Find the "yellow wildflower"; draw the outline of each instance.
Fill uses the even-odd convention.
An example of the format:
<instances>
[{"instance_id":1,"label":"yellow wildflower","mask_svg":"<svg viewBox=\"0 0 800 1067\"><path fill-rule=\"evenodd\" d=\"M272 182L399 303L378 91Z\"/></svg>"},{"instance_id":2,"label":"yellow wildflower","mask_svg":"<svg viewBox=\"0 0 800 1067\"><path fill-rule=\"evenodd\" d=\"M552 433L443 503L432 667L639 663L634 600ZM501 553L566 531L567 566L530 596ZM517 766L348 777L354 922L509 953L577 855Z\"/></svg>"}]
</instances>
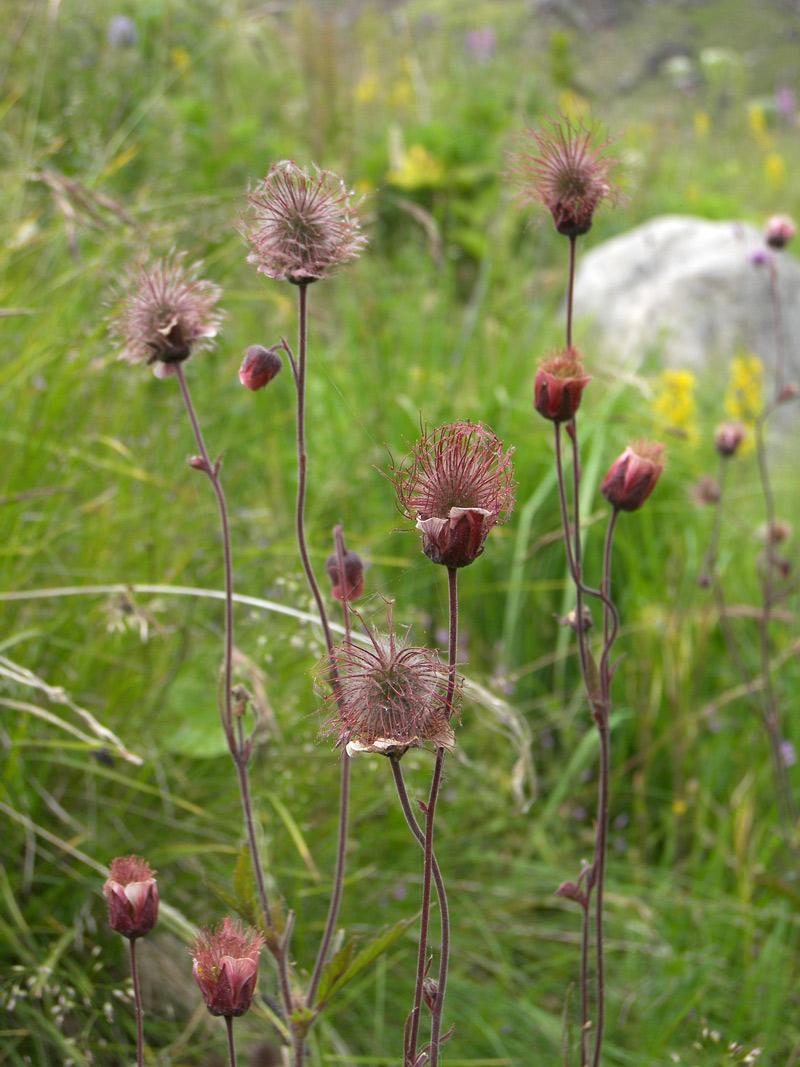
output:
<instances>
[{"instance_id":1,"label":"yellow wildflower","mask_svg":"<svg viewBox=\"0 0 800 1067\"><path fill-rule=\"evenodd\" d=\"M682 798L676 798L671 805L673 814L679 817L687 813L688 807L687 802Z\"/></svg>"},{"instance_id":2,"label":"yellow wildflower","mask_svg":"<svg viewBox=\"0 0 800 1067\"><path fill-rule=\"evenodd\" d=\"M763 364L755 355L748 354L732 358L731 365L731 372L724 403L726 415L731 419L740 421L752 425L763 410Z\"/></svg>"},{"instance_id":3,"label":"yellow wildflower","mask_svg":"<svg viewBox=\"0 0 800 1067\"><path fill-rule=\"evenodd\" d=\"M442 176L442 164L431 155L423 145L416 143L411 145L401 158L398 165L387 172L387 181L403 189L410 190L435 186L439 183Z\"/></svg>"},{"instance_id":4,"label":"yellow wildflower","mask_svg":"<svg viewBox=\"0 0 800 1067\"><path fill-rule=\"evenodd\" d=\"M353 97L356 103L364 104L368 104L372 102L377 98L380 87L380 82L377 76L373 74L367 74L358 81L353 90Z\"/></svg>"},{"instance_id":5,"label":"yellow wildflower","mask_svg":"<svg viewBox=\"0 0 800 1067\"><path fill-rule=\"evenodd\" d=\"M669 369L662 372L658 380L657 392L653 405L654 412L660 421L671 428L684 431L689 430L696 411L695 395L696 377L691 371Z\"/></svg>"},{"instance_id":6,"label":"yellow wildflower","mask_svg":"<svg viewBox=\"0 0 800 1067\"><path fill-rule=\"evenodd\" d=\"M769 143L769 136L767 128L767 120L765 111L763 106L756 102L751 102L748 106L748 124L751 133L755 141L762 147L766 147Z\"/></svg>"},{"instance_id":7,"label":"yellow wildflower","mask_svg":"<svg viewBox=\"0 0 800 1067\"><path fill-rule=\"evenodd\" d=\"M170 58L174 66L180 74L184 74L189 67L191 62L189 53L183 46L175 46L170 51Z\"/></svg>"},{"instance_id":8,"label":"yellow wildflower","mask_svg":"<svg viewBox=\"0 0 800 1067\"><path fill-rule=\"evenodd\" d=\"M698 140L705 139L710 131L710 116L705 110L696 110L693 117L695 135Z\"/></svg>"},{"instance_id":9,"label":"yellow wildflower","mask_svg":"<svg viewBox=\"0 0 800 1067\"><path fill-rule=\"evenodd\" d=\"M786 178L786 165L782 156L776 152L769 152L765 158L764 163L764 168L765 174L768 180L774 187L779 188L784 186Z\"/></svg>"}]
</instances>

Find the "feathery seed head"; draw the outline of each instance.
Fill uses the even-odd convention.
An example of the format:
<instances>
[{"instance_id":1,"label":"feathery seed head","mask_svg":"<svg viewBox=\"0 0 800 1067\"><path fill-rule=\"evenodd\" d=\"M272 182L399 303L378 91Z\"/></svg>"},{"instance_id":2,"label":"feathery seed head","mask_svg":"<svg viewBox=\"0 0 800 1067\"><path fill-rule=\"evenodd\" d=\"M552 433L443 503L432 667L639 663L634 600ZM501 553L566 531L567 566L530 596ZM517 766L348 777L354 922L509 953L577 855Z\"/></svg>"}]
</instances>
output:
<instances>
[{"instance_id":1,"label":"feathery seed head","mask_svg":"<svg viewBox=\"0 0 800 1067\"><path fill-rule=\"evenodd\" d=\"M461 685L458 681L448 705L448 669L435 651L407 645L408 635L398 637L393 628L392 607L388 606L389 633L385 638L375 629L367 629L372 646L344 644L334 649L332 657L338 676L338 686L326 698L322 711L328 713L321 733L336 736L336 746L344 745L349 755L361 752L373 752L398 757L411 747L421 747L427 741L438 747L451 748L455 742L449 719L455 713ZM328 678L331 664L327 656L317 668L319 677Z\"/></svg>"},{"instance_id":2,"label":"feathery seed head","mask_svg":"<svg viewBox=\"0 0 800 1067\"><path fill-rule=\"evenodd\" d=\"M240 220L240 231L252 248L247 261L269 277L303 285L329 276L343 263L358 256L367 242L362 234L352 194L334 173L314 167L314 174L290 161L281 161L273 165L266 177L247 193L249 212Z\"/></svg>"},{"instance_id":3,"label":"feathery seed head","mask_svg":"<svg viewBox=\"0 0 800 1067\"><path fill-rule=\"evenodd\" d=\"M557 120L549 119L543 128L527 130L523 137L524 147L512 161L510 176L519 187L526 203L541 203L550 211L556 230L563 235L573 238L585 233L590 229L595 211L604 199L617 204L622 198L621 190L610 176L618 160L607 153L611 139L600 139L597 125L585 126L562 116Z\"/></svg>"},{"instance_id":4,"label":"feathery seed head","mask_svg":"<svg viewBox=\"0 0 800 1067\"><path fill-rule=\"evenodd\" d=\"M202 265L200 261L188 266L184 264L185 254L172 252L165 257L150 261L143 260L130 270L116 299L117 309L110 317L110 332L115 341L121 345L120 359L133 364L141 363L154 364L154 375L164 377L174 373L173 365L188 358L193 351L211 347L224 317L216 305L222 293L221 287L198 276Z\"/></svg>"},{"instance_id":5,"label":"feathery seed head","mask_svg":"<svg viewBox=\"0 0 800 1067\"><path fill-rule=\"evenodd\" d=\"M415 519L423 535L423 550L433 562L452 567L461 567L470 564L482 553L486 538L494 525L505 523L513 509L516 484L513 479L512 449L503 453L503 444L487 426L461 421L426 432L400 466L392 470L399 508L408 518Z\"/></svg>"}]
</instances>

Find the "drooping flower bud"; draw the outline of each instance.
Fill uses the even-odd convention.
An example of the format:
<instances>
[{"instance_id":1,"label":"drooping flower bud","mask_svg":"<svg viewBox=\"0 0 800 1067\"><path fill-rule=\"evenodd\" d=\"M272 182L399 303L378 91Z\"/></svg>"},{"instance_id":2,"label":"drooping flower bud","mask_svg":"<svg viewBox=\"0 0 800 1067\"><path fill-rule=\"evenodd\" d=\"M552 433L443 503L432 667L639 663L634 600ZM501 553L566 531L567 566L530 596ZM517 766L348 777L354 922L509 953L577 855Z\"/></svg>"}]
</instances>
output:
<instances>
[{"instance_id":1,"label":"drooping flower bud","mask_svg":"<svg viewBox=\"0 0 800 1067\"><path fill-rule=\"evenodd\" d=\"M766 242L771 248L782 249L792 240L796 232L795 224L789 216L783 215L774 215L766 223L764 234Z\"/></svg>"},{"instance_id":2,"label":"drooping flower bud","mask_svg":"<svg viewBox=\"0 0 800 1067\"><path fill-rule=\"evenodd\" d=\"M665 445L655 442L647 442L642 440L627 447L609 470L601 486L601 491L606 500L617 510L635 511L644 504L653 490L663 470L663 464L659 461Z\"/></svg>"},{"instance_id":3,"label":"drooping flower bud","mask_svg":"<svg viewBox=\"0 0 800 1067\"><path fill-rule=\"evenodd\" d=\"M332 596L340 602L349 602L359 599L364 594L364 565L362 559L356 552L346 549L343 555L344 575L340 574L339 562L337 553L332 553L326 561L325 567L333 585Z\"/></svg>"},{"instance_id":4,"label":"drooping flower bud","mask_svg":"<svg viewBox=\"0 0 800 1067\"><path fill-rule=\"evenodd\" d=\"M713 476L707 475L703 475L695 484L692 489L691 494L693 502L699 506L707 506L718 502L721 494L721 489L717 480Z\"/></svg>"},{"instance_id":5,"label":"drooping flower bud","mask_svg":"<svg viewBox=\"0 0 800 1067\"><path fill-rule=\"evenodd\" d=\"M108 902L109 912L109 923L112 929L131 940L144 936L152 930L157 921L159 898L154 872L144 860L136 855L115 858L111 863L109 875L103 890Z\"/></svg>"},{"instance_id":6,"label":"drooping flower bud","mask_svg":"<svg viewBox=\"0 0 800 1067\"><path fill-rule=\"evenodd\" d=\"M586 376L579 352L573 348L568 348L540 362L535 379L534 394L534 406L537 412L545 418L555 422L565 422L571 420L579 408L583 391L593 378Z\"/></svg>"},{"instance_id":7,"label":"drooping flower bud","mask_svg":"<svg viewBox=\"0 0 800 1067\"><path fill-rule=\"evenodd\" d=\"M239 379L246 388L252 391L256 391L265 387L282 370L282 361L276 347L268 349L258 345L253 345L248 348L239 371Z\"/></svg>"},{"instance_id":8,"label":"drooping flower bud","mask_svg":"<svg viewBox=\"0 0 800 1067\"><path fill-rule=\"evenodd\" d=\"M741 421L731 421L720 424L715 431L715 447L720 455L727 458L733 456L747 438L747 428Z\"/></svg>"},{"instance_id":9,"label":"drooping flower bud","mask_svg":"<svg viewBox=\"0 0 800 1067\"><path fill-rule=\"evenodd\" d=\"M214 1016L238 1017L246 1013L252 1002L257 978L259 951L264 942L262 934L227 917L216 929L204 928L196 938L192 947L194 977L200 988L209 1011Z\"/></svg>"}]
</instances>

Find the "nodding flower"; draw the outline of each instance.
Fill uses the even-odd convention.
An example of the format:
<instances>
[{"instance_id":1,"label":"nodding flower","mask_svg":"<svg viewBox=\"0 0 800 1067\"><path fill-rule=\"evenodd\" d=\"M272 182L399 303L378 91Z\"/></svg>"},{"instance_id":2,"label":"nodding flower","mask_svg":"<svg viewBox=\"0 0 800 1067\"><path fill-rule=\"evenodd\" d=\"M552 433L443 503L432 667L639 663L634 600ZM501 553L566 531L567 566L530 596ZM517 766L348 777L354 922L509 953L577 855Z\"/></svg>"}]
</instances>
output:
<instances>
[{"instance_id":1,"label":"nodding flower","mask_svg":"<svg viewBox=\"0 0 800 1067\"><path fill-rule=\"evenodd\" d=\"M641 440L628 446L611 467L602 484L601 491L606 500L617 510L634 511L640 508L646 501L652 492L664 468L660 458L664 449L663 444Z\"/></svg>"},{"instance_id":2,"label":"nodding flower","mask_svg":"<svg viewBox=\"0 0 800 1067\"><path fill-rule=\"evenodd\" d=\"M144 860L136 855L115 858L110 865L109 877L104 885L104 893L107 899L109 911L109 923L112 929L131 940L144 936L151 931L157 922L159 899L155 873Z\"/></svg>"},{"instance_id":3,"label":"nodding flower","mask_svg":"<svg viewBox=\"0 0 800 1067\"><path fill-rule=\"evenodd\" d=\"M216 1016L238 1017L246 1013L252 1002L257 978L259 951L264 942L262 934L227 917L217 928L204 928L196 938L192 947L193 973L210 1013Z\"/></svg>"},{"instance_id":4,"label":"nodding flower","mask_svg":"<svg viewBox=\"0 0 800 1067\"><path fill-rule=\"evenodd\" d=\"M506 522L513 509L516 485L513 479L512 449L504 453L502 443L488 427L463 421L425 432L401 465L392 469L399 508L408 518L414 519L423 536L423 552L435 563L455 568L469 565L482 553L489 533L494 526Z\"/></svg>"},{"instance_id":5,"label":"nodding flower","mask_svg":"<svg viewBox=\"0 0 800 1067\"><path fill-rule=\"evenodd\" d=\"M554 422L566 422L572 419L580 406L583 390L592 380L591 376L586 376L580 354L576 349L569 347L541 361L537 370L534 389L534 406L536 411L545 418Z\"/></svg>"}]
</instances>

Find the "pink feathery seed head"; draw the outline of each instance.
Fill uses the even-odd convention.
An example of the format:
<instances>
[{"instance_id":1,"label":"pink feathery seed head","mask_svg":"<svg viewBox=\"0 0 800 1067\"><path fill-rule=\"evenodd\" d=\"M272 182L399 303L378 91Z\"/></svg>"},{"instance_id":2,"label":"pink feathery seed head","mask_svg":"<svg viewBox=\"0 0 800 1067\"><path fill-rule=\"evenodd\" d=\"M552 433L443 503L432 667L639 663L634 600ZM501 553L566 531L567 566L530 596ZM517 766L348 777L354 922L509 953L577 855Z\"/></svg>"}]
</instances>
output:
<instances>
[{"instance_id":1,"label":"pink feathery seed head","mask_svg":"<svg viewBox=\"0 0 800 1067\"><path fill-rule=\"evenodd\" d=\"M131 940L146 935L155 926L158 914L159 897L153 869L137 855L115 858L110 865L109 877L102 888L108 901L110 927Z\"/></svg>"},{"instance_id":2,"label":"pink feathery seed head","mask_svg":"<svg viewBox=\"0 0 800 1067\"><path fill-rule=\"evenodd\" d=\"M767 245L776 249L782 249L794 238L796 231L795 222L787 215L774 215L766 223L764 234Z\"/></svg>"},{"instance_id":3,"label":"pink feathery seed head","mask_svg":"<svg viewBox=\"0 0 800 1067\"><path fill-rule=\"evenodd\" d=\"M249 1009L254 994L257 976L259 952L264 942L264 935L252 928L247 928L227 917L217 928L203 928L192 944L193 973L210 1013L216 1016L241 1016Z\"/></svg>"},{"instance_id":4,"label":"pink feathery seed head","mask_svg":"<svg viewBox=\"0 0 800 1067\"><path fill-rule=\"evenodd\" d=\"M470 564L482 553L487 536L494 526L506 522L513 509L516 485L513 478L512 448L504 453L502 441L485 425L462 421L440 427L429 433L423 429L423 435L400 466L392 470L399 510L407 517L414 520L423 535L423 551L434 562L450 567L462 567Z\"/></svg>"},{"instance_id":5,"label":"pink feathery seed head","mask_svg":"<svg viewBox=\"0 0 800 1067\"><path fill-rule=\"evenodd\" d=\"M556 230L563 235L573 238L585 233L590 229L595 211L604 200L616 205L623 199L621 190L610 175L618 163L617 158L607 152L613 140L601 137L597 125L585 126L560 115L557 119L548 119L541 128L527 130L522 139L522 149L511 159L510 176L520 189L525 203L542 203L551 214Z\"/></svg>"},{"instance_id":6,"label":"pink feathery seed head","mask_svg":"<svg viewBox=\"0 0 800 1067\"><path fill-rule=\"evenodd\" d=\"M172 252L168 256L152 261L142 261L130 269L114 302L116 306L109 319L111 336L121 347L119 358L133 364L142 363L153 364L156 377L165 377L174 372L174 364L184 361L195 351L211 347L225 315L215 307L222 293L221 287L199 276L202 264L198 262L186 266L184 254Z\"/></svg>"},{"instance_id":7,"label":"pink feathery seed head","mask_svg":"<svg viewBox=\"0 0 800 1067\"><path fill-rule=\"evenodd\" d=\"M541 361L537 370L534 389L534 409L545 418L555 422L565 422L572 419L580 406L583 390L592 380L591 376L586 376L580 354L576 349L569 347Z\"/></svg>"},{"instance_id":8,"label":"pink feathery seed head","mask_svg":"<svg viewBox=\"0 0 800 1067\"><path fill-rule=\"evenodd\" d=\"M392 604L388 608L388 634L384 636L367 626L371 646L346 643L334 649L330 660L327 656L318 664L317 675L320 680L330 678L331 658L338 676L336 688L326 698L322 709L326 716L321 734L335 737L336 746L345 746L349 755L368 751L399 758L408 748L422 746L427 742L437 747L452 748L455 738L449 722L457 710L462 682L457 678L448 704L449 672L436 651L408 645L408 633L399 638L393 628Z\"/></svg>"},{"instance_id":9,"label":"pink feathery seed head","mask_svg":"<svg viewBox=\"0 0 800 1067\"><path fill-rule=\"evenodd\" d=\"M747 438L748 434L747 427L741 421L729 421L721 424L715 430L714 439L716 450L722 457L729 458L736 453Z\"/></svg>"},{"instance_id":10,"label":"pink feathery seed head","mask_svg":"<svg viewBox=\"0 0 800 1067\"><path fill-rule=\"evenodd\" d=\"M273 165L265 178L247 192L249 209L240 220L239 231L252 248L247 261L269 277L302 285L328 277L342 264L358 256L367 242L361 232L353 194L334 173L314 167L313 172L298 166L292 161L282 161Z\"/></svg>"},{"instance_id":11,"label":"pink feathery seed head","mask_svg":"<svg viewBox=\"0 0 800 1067\"><path fill-rule=\"evenodd\" d=\"M601 491L606 500L617 510L630 511L638 510L646 501L652 492L664 468L662 457L664 445L660 443L641 440L628 446L611 467L601 486Z\"/></svg>"}]
</instances>

